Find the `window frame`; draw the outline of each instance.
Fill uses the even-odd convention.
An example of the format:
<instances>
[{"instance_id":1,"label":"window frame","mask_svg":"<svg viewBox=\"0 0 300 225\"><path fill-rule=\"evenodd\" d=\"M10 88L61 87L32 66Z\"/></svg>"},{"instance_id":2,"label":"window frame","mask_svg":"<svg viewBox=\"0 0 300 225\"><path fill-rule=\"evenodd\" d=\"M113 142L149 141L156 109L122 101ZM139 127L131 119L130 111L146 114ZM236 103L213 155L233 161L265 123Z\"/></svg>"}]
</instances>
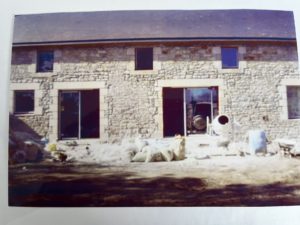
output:
<instances>
[{"instance_id":1,"label":"window frame","mask_svg":"<svg viewBox=\"0 0 300 225\"><path fill-rule=\"evenodd\" d=\"M134 67L135 71L153 71L154 69L154 48L152 47L136 47L135 50L135 63ZM151 55L152 53L151 60L151 68L138 68L138 51L143 49L151 49Z\"/></svg>"},{"instance_id":2,"label":"window frame","mask_svg":"<svg viewBox=\"0 0 300 225\"><path fill-rule=\"evenodd\" d=\"M37 50L36 61L36 73L53 73L54 71L54 51L52 50L39 50L38 52ZM45 54L46 53L51 53L52 55L52 64L51 68L52 66L51 70L45 70L47 71L40 70L41 57L40 59L41 54Z\"/></svg>"},{"instance_id":3,"label":"window frame","mask_svg":"<svg viewBox=\"0 0 300 225\"><path fill-rule=\"evenodd\" d=\"M286 88L286 99L287 115L287 119L290 120L300 120L300 113L299 116L295 118L291 118L290 115L289 104L288 89L289 88L291 87L300 89L300 86L298 85L287 85Z\"/></svg>"},{"instance_id":4,"label":"window frame","mask_svg":"<svg viewBox=\"0 0 300 225\"><path fill-rule=\"evenodd\" d=\"M26 89L22 90L14 90L14 99L13 97L14 105L14 114L18 115L23 114L34 114L35 112L35 90L33 89ZM33 96L33 100L32 104L33 106L32 110L28 111L17 111L17 101L16 103L17 99L16 100L17 96L17 95L15 94L20 93L22 92L32 92Z\"/></svg>"},{"instance_id":5,"label":"window frame","mask_svg":"<svg viewBox=\"0 0 300 225\"><path fill-rule=\"evenodd\" d=\"M222 46L221 49L221 68L226 70L227 69L239 69L239 48L235 46ZM236 66L224 66L223 59L223 49L235 49L236 55Z\"/></svg>"}]
</instances>

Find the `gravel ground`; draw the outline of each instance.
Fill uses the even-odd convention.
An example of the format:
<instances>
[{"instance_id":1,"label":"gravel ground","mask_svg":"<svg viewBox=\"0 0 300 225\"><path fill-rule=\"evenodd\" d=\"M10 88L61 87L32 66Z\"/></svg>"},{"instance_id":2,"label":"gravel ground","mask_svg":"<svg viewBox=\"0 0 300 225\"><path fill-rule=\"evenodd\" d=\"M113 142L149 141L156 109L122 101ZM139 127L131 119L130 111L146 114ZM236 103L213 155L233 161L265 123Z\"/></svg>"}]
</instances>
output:
<instances>
[{"instance_id":1,"label":"gravel ground","mask_svg":"<svg viewBox=\"0 0 300 225\"><path fill-rule=\"evenodd\" d=\"M247 156L246 157L217 155L208 157L202 154L203 157L189 157L183 161L138 163L130 163L115 165L104 163L91 164L85 163L61 163L45 162L32 164L14 165L10 167L9 176L9 189L10 205L19 206L264 206L287 205L300 205L300 161L296 158L282 158L277 155L267 157Z\"/></svg>"}]
</instances>

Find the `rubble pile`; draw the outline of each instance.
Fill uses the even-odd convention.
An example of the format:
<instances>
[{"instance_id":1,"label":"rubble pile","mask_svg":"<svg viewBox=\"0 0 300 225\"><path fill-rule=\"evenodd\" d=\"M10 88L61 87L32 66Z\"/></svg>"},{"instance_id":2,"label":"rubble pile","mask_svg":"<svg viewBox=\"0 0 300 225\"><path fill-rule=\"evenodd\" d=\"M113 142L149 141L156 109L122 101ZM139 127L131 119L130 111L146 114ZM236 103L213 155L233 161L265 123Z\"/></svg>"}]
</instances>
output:
<instances>
[{"instance_id":1,"label":"rubble pile","mask_svg":"<svg viewBox=\"0 0 300 225\"><path fill-rule=\"evenodd\" d=\"M41 141L39 136L33 132L23 123L16 118L10 114L10 118L9 141L9 163L11 164L31 162L37 162L43 160L43 145Z\"/></svg>"},{"instance_id":2,"label":"rubble pile","mask_svg":"<svg viewBox=\"0 0 300 225\"><path fill-rule=\"evenodd\" d=\"M254 155L270 156L275 155L280 155L292 157L300 153L300 143L293 140L285 139L277 139L271 142L267 140L266 135L263 130L254 130L250 132L248 139L236 141L232 141L228 134L229 132L228 119L224 124L214 124L212 131L218 128L218 134L214 134L198 136L192 136L184 137L176 134L174 138L152 139L143 139L140 137L123 139L121 143L107 144L103 144L96 140L84 143L81 141L60 141L56 143L47 143L47 139L40 137L21 126L17 120L13 119L10 121L11 127L9 134L9 160L11 164L17 163L38 162L43 160L55 162L72 162L93 163L110 164L114 165L119 164L126 164L132 162L154 162L163 161L167 162L187 159L206 159L216 155L235 155L239 156ZM21 128L23 129L14 129L14 127ZM228 118L224 116L219 118L224 118Z\"/></svg>"},{"instance_id":3,"label":"rubble pile","mask_svg":"<svg viewBox=\"0 0 300 225\"><path fill-rule=\"evenodd\" d=\"M47 155L46 160L57 162L80 162L85 163L118 164L130 163L134 151L137 151L137 148L128 144L127 145L113 144L101 144L98 142L94 142L87 144L80 144L75 141L70 142L66 142L52 143L48 144L45 148Z\"/></svg>"},{"instance_id":4,"label":"rubble pile","mask_svg":"<svg viewBox=\"0 0 300 225\"><path fill-rule=\"evenodd\" d=\"M173 139L165 140L150 139L144 140L140 138L132 139L124 139L120 144L101 144L97 141L86 144L81 144L74 141L69 142L49 143L45 148L46 153L44 154L45 160L48 160L56 162L75 162L90 163L113 164L124 164L132 162L151 162L160 161L183 160L185 157L185 137L178 136Z\"/></svg>"},{"instance_id":5,"label":"rubble pile","mask_svg":"<svg viewBox=\"0 0 300 225\"><path fill-rule=\"evenodd\" d=\"M153 162L164 161L181 160L185 159L185 138L179 135L177 135L169 144L168 146L158 146L154 144L151 145L147 142L138 139L137 138L135 142L137 146L140 146L140 142L143 142L144 144L142 148L138 149L139 150L134 156L132 159L133 162Z\"/></svg>"},{"instance_id":6,"label":"rubble pile","mask_svg":"<svg viewBox=\"0 0 300 225\"><path fill-rule=\"evenodd\" d=\"M36 140L28 139L29 138L24 139L21 134L17 135L13 132L9 132L9 160L10 164L22 163L31 162L37 162L42 160L43 158L43 145L37 141Z\"/></svg>"}]
</instances>

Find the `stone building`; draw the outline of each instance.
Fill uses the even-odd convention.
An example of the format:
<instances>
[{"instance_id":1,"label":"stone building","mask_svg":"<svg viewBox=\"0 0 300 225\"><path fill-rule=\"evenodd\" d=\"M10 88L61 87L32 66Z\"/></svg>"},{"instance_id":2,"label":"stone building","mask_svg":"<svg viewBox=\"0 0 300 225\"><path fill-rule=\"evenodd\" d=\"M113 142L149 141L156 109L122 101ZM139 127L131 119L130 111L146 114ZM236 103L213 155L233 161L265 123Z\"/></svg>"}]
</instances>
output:
<instances>
[{"instance_id":1,"label":"stone building","mask_svg":"<svg viewBox=\"0 0 300 225\"><path fill-rule=\"evenodd\" d=\"M240 124L237 136L245 135L249 129L263 128L270 139L282 137L298 138L300 134L300 78L298 70L297 49L293 13L288 11L254 10L211 10L175 11L122 11L21 15L15 16L10 83L10 113L33 129L36 133L51 140L98 138L102 141L111 141L125 137L133 137L137 136L161 138L180 133L184 135L203 134L206 129L206 119L210 120L220 114L226 114L231 120Z\"/></svg>"}]
</instances>

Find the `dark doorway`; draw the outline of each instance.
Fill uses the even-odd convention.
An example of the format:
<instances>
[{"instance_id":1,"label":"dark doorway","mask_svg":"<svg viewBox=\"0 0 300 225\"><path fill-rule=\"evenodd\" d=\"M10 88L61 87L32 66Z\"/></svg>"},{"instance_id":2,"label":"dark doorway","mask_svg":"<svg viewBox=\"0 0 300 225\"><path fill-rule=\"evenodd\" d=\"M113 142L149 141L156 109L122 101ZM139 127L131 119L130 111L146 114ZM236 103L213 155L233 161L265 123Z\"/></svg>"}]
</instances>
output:
<instances>
[{"instance_id":1,"label":"dark doorway","mask_svg":"<svg viewBox=\"0 0 300 225\"><path fill-rule=\"evenodd\" d=\"M184 101L183 94L183 88L163 88L163 113L164 137L174 136L175 134L179 134L184 135L184 110L183 105Z\"/></svg>"},{"instance_id":2,"label":"dark doorway","mask_svg":"<svg viewBox=\"0 0 300 225\"><path fill-rule=\"evenodd\" d=\"M99 90L84 90L82 91L61 91L60 94L60 139L79 138L99 138L99 109L100 111L99 102Z\"/></svg>"},{"instance_id":3,"label":"dark doorway","mask_svg":"<svg viewBox=\"0 0 300 225\"><path fill-rule=\"evenodd\" d=\"M79 92L77 91L64 91L60 93L60 137L61 139L68 138L78 138L79 132Z\"/></svg>"},{"instance_id":4,"label":"dark doorway","mask_svg":"<svg viewBox=\"0 0 300 225\"><path fill-rule=\"evenodd\" d=\"M99 90L90 90L86 91L81 91L81 138L98 138L99 136Z\"/></svg>"},{"instance_id":5,"label":"dark doorway","mask_svg":"<svg viewBox=\"0 0 300 225\"><path fill-rule=\"evenodd\" d=\"M219 106L218 93L218 87L195 87L191 88L163 88L163 131L164 137L174 136L176 134L187 135L198 134L202 134L206 133L207 129L207 121L211 122L219 113L218 104Z\"/></svg>"}]
</instances>

